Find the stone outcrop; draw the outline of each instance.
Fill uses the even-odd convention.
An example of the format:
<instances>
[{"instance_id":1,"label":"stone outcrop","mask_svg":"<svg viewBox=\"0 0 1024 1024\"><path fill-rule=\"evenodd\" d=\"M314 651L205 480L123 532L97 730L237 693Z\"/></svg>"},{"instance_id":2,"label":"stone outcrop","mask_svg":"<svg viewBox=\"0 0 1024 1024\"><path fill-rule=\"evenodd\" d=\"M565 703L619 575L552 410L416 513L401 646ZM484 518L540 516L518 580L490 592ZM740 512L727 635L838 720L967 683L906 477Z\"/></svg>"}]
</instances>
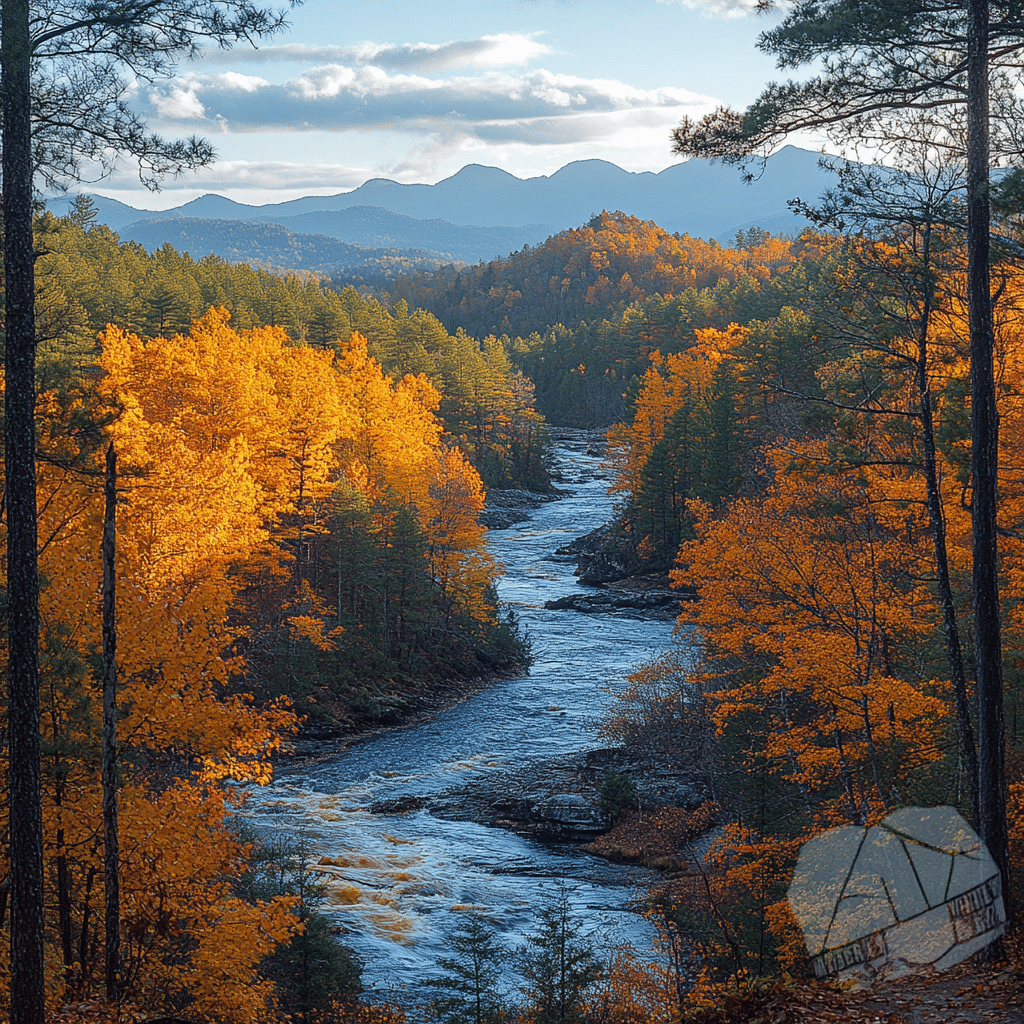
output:
<instances>
[{"instance_id":1,"label":"stone outcrop","mask_svg":"<svg viewBox=\"0 0 1024 1024\"><path fill-rule=\"evenodd\" d=\"M600 806L599 786L608 772L627 773L633 781L643 806L669 804L696 807L706 796L695 791L679 767L647 752L636 754L622 748L599 748L547 760L515 771L476 778L449 790L425 796L406 796L373 802L370 813L403 814L425 809L439 819L472 821L550 842L590 842L612 824Z\"/></svg>"},{"instance_id":2,"label":"stone outcrop","mask_svg":"<svg viewBox=\"0 0 1024 1024\"><path fill-rule=\"evenodd\" d=\"M567 828L576 833L587 831L604 831L610 824L607 814L580 793L554 793L532 807L531 812L536 821L542 823L550 823L559 828Z\"/></svg>"},{"instance_id":3,"label":"stone outcrop","mask_svg":"<svg viewBox=\"0 0 1024 1024\"><path fill-rule=\"evenodd\" d=\"M680 594L672 591L651 591L631 592L616 590L603 590L584 593L578 593L545 602L544 608L555 610L572 610L588 614L611 612L623 610L637 610L649 613L654 617L674 618L678 613Z\"/></svg>"},{"instance_id":4,"label":"stone outcrop","mask_svg":"<svg viewBox=\"0 0 1024 1024\"><path fill-rule=\"evenodd\" d=\"M544 494L518 489L501 489L493 488L487 491L485 510L480 517L480 522L489 529L507 529L520 522L527 521L535 509L546 502L555 500L560 496L556 493Z\"/></svg>"},{"instance_id":5,"label":"stone outcrop","mask_svg":"<svg viewBox=\"0 0 1024 1024\"><path fill-rule=\"evenodd\" d=\"M638 564L635 553L627 539L618 535L611 524L606 524L583 536L575 539L555 552L555 556L573 556L577 562L576 574L584 585L600 585L627 577L638 570Z\"/></svg>"}]
</instances>

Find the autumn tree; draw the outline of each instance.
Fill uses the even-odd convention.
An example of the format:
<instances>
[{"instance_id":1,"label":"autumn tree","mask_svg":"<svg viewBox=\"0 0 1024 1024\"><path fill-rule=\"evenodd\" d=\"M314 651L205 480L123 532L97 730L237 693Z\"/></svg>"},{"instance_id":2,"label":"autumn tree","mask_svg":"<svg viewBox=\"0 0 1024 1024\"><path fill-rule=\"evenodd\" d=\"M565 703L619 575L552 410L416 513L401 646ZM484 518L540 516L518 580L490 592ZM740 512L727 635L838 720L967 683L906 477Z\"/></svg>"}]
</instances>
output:
<instances>
[{"instance_id":1,"label":"autumn tree","mask_svg":"<svg viewBox=\"0 0 1024 1024\"><path fill-rule=\"evenodd\" d=\"M35 397L34 255L32 233L32 191L35 172L51 183L79 178L82 159L109 167L118 154L135 156L144 179L209 162L213 149L197 140L169 143L145 131L143 123L123 101L128 86L120 72L126 66L137 79L166 75L179 57L195 54L203 38L225 45L277 30L284 17L243 0L213 0L197 4L142 1L98 7L71 2L52 4L34 12L28 0L6 0L0 9L0 74L3 84L3 168L6 302L5 339L5 437L6 501L9 536L7 557L9 662L10 813L13 857L12 928L13 1020L36 1023L43 1018L42 872L38 731L38 572L36 562L36 505L33 424Z\"/></svg>"},{"instance_id":2,"label":"autumn tree","mask_svg":"<svg viewBox=\"0 0 1024 1024\"><path fill-rule=\"evenodd\" d=\"M822 321L820 352L820 389L810 399L834 408L839 421L833 426L853 470L874 460L900 460L920 472L934 549L935 577L963 759L970 778L972 817L977 820L979 812L978 761L968 697L967 669L950 566L947 522L951 501L941 492L945 468L936 438L950 432L949 404L943 402L943 386L962 364L961 338L966 317L960 292L963 275L963 249L958 235L950 226L963 180L959 169L934 159L934 153L918 153L921 162L914 175L894 168L880 173L849 167L840 186L823 197L822 207L808 211L821 222L849 221L862 235L849 243L848 256L836 278L836 295L825 298L816 314ZM876 424L864 430L864 421L874 419L885 425L881 433Z\"/></svg>"},{"instance_id":3,"label":"autumn tree","mask_svg":"<svg viewBox=\"0 0 1024 1024\"><path fill-rule=\"evenodd\" d=\"M58 911L45 932L60 952L50 958L52 991L81 1000L93 996L103 959L104 844L98 722L101 716L97 660L105 627L98 586L103 562L97 541L104 523L101 446L85 444L75 426L84 406L129 410L121 421L98 415L125 454L118 521L117 600L120 705L118 765L121 863L121 949L119 985L125 1005L170 1011L191 1000L197 1011L239 1019L262 1011L271 991L252 977L264 951L293 932L294 920L286 901L254 907L232 897L229 880L245 866L246 847L229 834L224 780L257 781L268 778L267 756L293 718L281 708L253 712L248 702L224 692L238 666L229 649L235 637L226 622L232 591L227 568L264 540L258 502L237 446L227 452L196 451L157 414L167 407L133 400L125 363L131 344L114 332L101 387L84 380L67 392L41 394L38 425L46 453L39 476L41 568L48 585L41 590L43 709L43 839L49 872L44 873L44 892ZM189 776L189 782L168 783L170 764ZM197 504L173 514L191 488Z\"/></svg>"},{"instance_id":4,"label":"autumn tree","mask_svg":"<svg viewBox=\"0 0 1024 1024\"><path fill-rule=\"evenodd\" d=\"M648 721L659 731L639 742L707 745L688 765L683 750L676 756L685 774L724 807L731 822L715 856L704 860L685 897L666 912L701 943L709 978L744 983L798 964L800 951L786 910L785 890L801 841L834 824L872 822L895 806L964 801L967 797L952 729L944 660L933 640L939 613L921 567L931 562L924 510L897 499L906 493L907 473L897 462L848 475L828 473L828 442L804 442L770 458L773 481L767 489L732 501L716 513L707 505L694 505L695 539L682 545L676 581L696 588L700 601L685 605L680 622L694 627L701 652L698 662L687 667L682 695L674 697L672 661L649 666L627 697L633 709L611 725L620 736Z\"/></svg>"},{"instance_id":5,"label":"autumn tree","mask_svg":"<svg viewBox=\"0 0 1024 1024\"><path fill-rule=\"evenodd\" d=\"M691 535L687 502L696 498L716 504L738 492L742 481L741 461L750 443L737 375L743 373L736 354L749 332L734 324L725 332L708 329L695 332L695 344L679 355L654 353L635 402L632 424L618 425L608 435L618 472L614 488L631 494L628 514L639 529L638 552L648 564L663 570L670 565L681 540Z\"/></svg>"},{"instance_id":6,"label":"autumn tree","mask_svg":"<svg viewBox=\"0 0 1024 1024\"><path fill-rule=\"evenodd\" d=\"M207 256L197 261L166 244L151 255L135 243L121 243L112 231L72 212L67 218L45 214L37 219L36 232L47 253L38 260L37 277L47 298L36 303L60 340L49 346L85 365L93 358L95 336L112 322L144 339L187 334L191 321L202 317L211 306L228 310L233 328L242 331L268 325L277 325L298 348L311 347L341 354L354 329L367 339L368 353L394 378L425 374L441 393L440 417L448 434L457 441L490 487L525 486L543 491L551 487L546 468L547 440L543 419L536 413L533 386L510 358L511 341L492 337L479 341L458 330L452 336L430 312L409 309L403 301L387 306L350 288L336 293L322 280L302 275L278 276Z\"/></svg>"},{"instance_id":7,"label":"autumn tree","mask_svg":"<svg viewBox=\"0 0 1024 1024\"><path fill-rule=\"evenodd\" d=\"M834 3L798 3L779 26L761 35L759 48L776 56L780 67L797 67L821 59L824 71L805 83L773 84L742 114L722 108L696 123L687 119L672 133L676 152L740 162L771 148L793 131L821 128L843 141L870 139L887 149L924 123L932 132L923 141L954 150L965 163L967 271L971 372L972 491L973 549L972 580L979 732L979 822L981 834L1000 867L1006 892L1009 884L1004 757L1003 694L997 562L998 425L994 368L994 333L990 270L990 163L992 158L990 86L993 73L1010 82L1015 78L1024 31L1015 5L971 0L962 8L927 2L902 5ZM934 111L942 107L954 111L942 123L930 117L908 124L905 115L911 111Z\"/></svg>"}]
</instances>

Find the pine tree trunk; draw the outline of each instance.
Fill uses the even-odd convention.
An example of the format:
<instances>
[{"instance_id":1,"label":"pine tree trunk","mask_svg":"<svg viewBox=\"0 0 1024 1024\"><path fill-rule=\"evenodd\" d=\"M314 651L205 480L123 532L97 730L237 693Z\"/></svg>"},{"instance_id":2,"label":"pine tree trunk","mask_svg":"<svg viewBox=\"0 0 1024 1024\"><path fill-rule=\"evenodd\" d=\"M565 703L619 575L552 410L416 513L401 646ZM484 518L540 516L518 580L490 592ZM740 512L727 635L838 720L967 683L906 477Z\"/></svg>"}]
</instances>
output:
<instances>
[{"instance_id":1,"label":"pine tree trunk","mask_svg":"<svg viewBox=\"0 0 1024 1024\"><path fill-rule=\"evenodd\" d=\"M107 448L106 459L104 527L102 545L103 581L102 585L103 687L103 752L102 775L103 798L105 906L105 988L108 1002L116 1005L119 1000L119 963L120 929L118 807L117 766L117 673L116 650L117 638L116 605L116 452L112 441Z\"/></svg>"},{"instance_id":2,"label":"pine tree trunk","mask_svg":"<svg viewBox=\"0 0 1024 1024\"><path fill-rule=\"evenodd\" d=\"M972 823L979 828L979 782L977 753L971 720L966 673L949 568L947 539L939 485L933 411L928 370L928 344L932 303L932 289L929 284L923 305L919 338L916 374L919 402L928 515L933 537L939 603L942 611L944 644L950 669L961 754L969 778ZM930 248L931 228L929 224L924 237L923 265L930 275Z\"/></svg>"},{"instance_id":3,"label":"pine tree trunk","mask_svg":"<svg viewBox=\"0 0 1024 1024\"><path fill-rule=\"evenodd\" d=\"M5 431L7 542L8 709L12 896L11 913L11 1024L41 1024L44 1019L43 884L38 663L38 588L34 414L35 388L34 257L32 227L32 138L31 134L29 0L2 0L0 59L2 83L2 148L6 297L5 320Z\"/></svg>"},{"instance_id":4,"label":"pine tree trunk","mask_svg":"<svg viewBox=\"0 0 1024 1024\"><path fill-rule=\"evenodd\" d=\"M1009 901L1009 867L1004 760L1004 740L996 519L997 507L998 427L994 373L994 335L989 266L990 205L989 200L989 113L988 48L989 17L988 0L968 0L968 293L970 333L972 461L973 589L978 711L979 819L980 835L1000 869L1007 915L1012 916Z\"/></svg>"}]
</instances>

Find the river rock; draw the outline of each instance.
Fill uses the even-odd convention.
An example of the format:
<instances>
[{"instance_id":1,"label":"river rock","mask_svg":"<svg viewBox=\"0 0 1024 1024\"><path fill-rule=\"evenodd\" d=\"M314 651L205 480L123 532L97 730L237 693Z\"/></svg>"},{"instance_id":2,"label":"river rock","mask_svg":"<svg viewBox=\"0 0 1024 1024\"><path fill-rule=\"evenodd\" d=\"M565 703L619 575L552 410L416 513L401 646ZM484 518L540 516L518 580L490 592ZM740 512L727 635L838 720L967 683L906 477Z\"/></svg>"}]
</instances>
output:
<instances>
[{"instance_id":1,"label":"river rock","mask_svg":"<svg viewBox=\"0 0 1024 1024\"><path fill-rule=\"evenodd\" d=\"M607 523L587 534L576 538L566 545L556 550L555 556L573 556L577 562L576 574L582 584L594 586L603 585L635 574L641 566L630 539L618 532L613 523Z\"/></svg>"},{"instance_id":2,"label":"river rock","mask_svg":"<svg viewBox=\"0 0 1024 1024\"><path fill-rule=\"evenodd\" d=\"M592 554L581 553L578 557L578 567L577 574L581 583L588 585L598 585L618 580L630 574L631 567L624 558L620 557L616 552L602 552Z\"/></svg>"},{"instance_id":3,"label":"river rock","mask_svg":"<svg viewBox=\"0 0 1024 1024\"><path fill-rule=\"evenodd\" d=\"M658 617L671 618L678 614L680 595L672 591L645 591L637 592L615 591L598 591L587 593L578 593L545 602L544 608L555 610L572 610L587 614L612 612L620 610L637 610L654 613Z\"/></svg>"},{"instance_id":4,"label":"river rock","mask_svg":"<svg viewBox=\"0 0 1024 1024\"><path fill-rule=\"evenodd\" d=\"M576 793L557 793L551 795L531 808L534 817L540 822L547 822L566 827L574 832L590 830L602 831L609 826L608 816L599 808L590 803L583 795Z\"/></svg>"},{"instance_id":5,"label":"river rock","mask_svg":"<svg viewBox=\"0 0 1024 1024\"><path fill-rule=\"evenodd\" d=\"M485 508L480 517L480 523L490 529L507 529L520 522L528 520L535 509L547 502L559 498L559 493L541 494L520 489L501 489L493 488L487 491Z\"/></svg>"}]
</instances>

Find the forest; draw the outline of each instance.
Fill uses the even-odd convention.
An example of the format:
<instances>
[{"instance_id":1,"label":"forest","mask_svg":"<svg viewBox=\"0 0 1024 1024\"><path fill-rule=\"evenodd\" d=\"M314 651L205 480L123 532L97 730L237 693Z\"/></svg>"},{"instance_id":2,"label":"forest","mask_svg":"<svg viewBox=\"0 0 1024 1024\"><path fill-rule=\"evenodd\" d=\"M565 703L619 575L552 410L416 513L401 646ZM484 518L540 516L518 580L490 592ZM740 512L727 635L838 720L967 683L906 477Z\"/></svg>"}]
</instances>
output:
<instances>
[{"instance_id":1,"label":"forest","mask_svg":"<svg viewBox=\"0 0 1024 1024\"><path fill-rule=\"evenodd\" d=\"M801 845L831 826L877 822L898 807L949 805L976 821L979 805L971 584L972 492L967 254L962 233L938 217L856 234L809 231L788 240L752 228L727 248L666 234L651 223L608 212L506 261L399 281L391 293L311 274L284 275L119 240L80 198L67 217L37 216L37 438L44 820L50 1007L100 1003L105 951L101 739L104 620L101 597L105 459L116 451L122 1006L201 1021L401 1021L402 1009L358 1001L360 963L331 932L307 849L249 835L232 813L245 784L267 782L280 751L298 737L323 738L402 721L422 707L529 665L530 647L513 616L499 609L481 518L488 490L552 494L547 423L606 428L620 513L604 543L636 578L668 578L683 594L675 649L636 670L601 729L607 742L687 780L690 804L637 806L643 780L607 773L599 795L613 825L593 850L614 860L637 860L662 872L648 899L669 963L650 964L625 948L605 957L578 939L570 897L555 898L514 964L526 983L520 1002L497 999L493 981L508 958L484 918L468 914L434 980L437 1019L606 1022L720 1020L724 998L742 1020L813 972L786 891ZM1014 898L1022 874L1024 559L1020 533L1024 280L1013 246L993 262L996 385L1000 425L999 525L1011 875ZM702 833L717 837L703 861L683 852ZM1015 231L1011 195L1002 231Z\"/></svg>"},{"instance_id":2,"label":"forest","mask_svg":"<svg viewBox=\"0 0 1024 1024\"><path fill-rule=\"evenodd\" d=\"M513 619L498 610L492 588L498 569L483 546L484 485L550 487L542 462L546 436L528 384L497 347L449 336L431 316L388 310L355 294L324 294L312 280L284 279L215 261L196 263L168 248L152 257L98 225L84 200L71 217L38 219L39 391L37 404L44 814L47 898L53 907L49 991L53 1006L90 1001L103 975L103 815L99 774L104 636L99 589L106 453L117 455L117 586L122 999L144 1013L179 1010L209 1020L256 1020L295 996L294 963L313 947L336 962L333 995L358 990L358 968L311 910L311 886L268 868L231 818L237 785L268 780L273 752L295 735L330 735L371 723L398 721L428 697L528 665L529 650ZM6 865L0 918L5 922L11 869Z\"/></svg>"},{"instance_id":3,"label":"forest","mask_svg":"<svg viewBox=\"0 0 1024 1024\"><path fill-rule=\"evenodd\" d=\"M958 946L987 950L950 981L955 1015L976 997L997 1024L1017 1019L1024 996L1019 918L1024 874L1024 486L1024 378L1019 4L793 0L755 44L784 71L813 67L807 80L770 83L745 111L719 107L670 131L676 156L725 161L754 182L764 159L796 133L824 134L842 152L872 151L882 170L833 158L837 188L800 212L816 229L785 239L749 227L726 248L611 210L501 260L406 275L387 253L352 276L269 271L121 241L81 198L64 218L45 213L34 191L107 175L127 156L145 186L213 163L210 142L157 136L131 101L209 46L254 43L287 27L285 13L242 0L4 3L0 55L3 169L4 493L2 497L5 829L0 848L0 1012L14 1023L393 1024L424 1018L451 1024L783 1024L911 1019L916 993L875 1004L825 980L853 965L878 994L899 967L935 974L932 933L888 953L886 929L848 933L824 955L844 892L855 925L870 894L898 926L921 920L879 863L854 878L869 831L946 869L926 903ZM636 908L658 936L655 963L626 945L600 949L564 883L516 912L526 924L510 951L475 901L448 908L460 920L422 985L435 995L417 1007L363 987L364 965L324 909L326 878L363 867L363 851L333 856L254 826L241 810L303 740L364 737L528 670L530 639L496 598L500 571L483 524L488 495L558 496L547 423L606 430L616 518L588 538L636 586L671 586L681 598L669 648L636 667L599 725L603 761L578 761L565 811L592 801L603 827L585 854L638 865L650 888ZM790 899L804 852L853 835L858 843L824 929L803 913L824 894L805 869L803 897ZM385 861L426 899L437 894L390 850L415 844L385 833ZM582 727L555 704L509 710L523 721ZM971 859L992 867L982 884L953 891L954 874ZM935 846L901 825L915 816L951 825ZM475 753L443 769L486 776L498 765ZM600 625L572 635L573 658L591 658ZM647 784L661 772L679 781L672 798L652 799ZM431 818L416 798L395 813ZM341 816L330 792L320 821ZM269 798L287 812L288 783Z\"/></svg>"},{"instance_id":4,"label":"forest","mask_svg":"<svg viewBox=\"0 0 1024 1024\"><path fill-rule=\"evenodd\" d=\"M609 775L601 796L616 824L595 851L657 865L664 875L649 901L675 968L656 967L624 949L605 961L576 939L569 899L551 904L516 967L529 982L523 1003L477 1002L480 1020L668 1021L716 1007L724 991L753 1013L772 978L805 978L810 965L784 892L802 842L836 823L876 821L898 806L951 804L971 819L976 807L970 606L970 438L963 238L940 224L858 236L810 232L784 240L753 229L725 249L667 235L649 223L609 214L514 259L516 292L556 255L592 318L513 335L446 325L418 277L395 297L301 273L285 276L120 241L80 199L67 217L38 217L38 430L45 829L52 1007L96 999L103 974L103 842L99 756L104 450L117 449L122 931L124 1006L212 1021L261 1021L277 1007L304 1021L400 1021L402 1010L356 1002L360 964L330 933L306 852L241 833L231 814L238 784L267 781L282 743L401 720L431 694L525 667L531 653L514 619L498 610L480 516L488 488L551 490L545 417L576 425L607 424L615 488L624 504L607 542L638 576L661 575L699 599L681 605L677 649L638 669L602 728L606 740L683 773L698 799L637 813L634 783ZM1024 309L1024 277L1012 258L996 263L1002 598L1013 879L1021 873L1023 548L1016 528L1024 366L1016 341ZM442 1020L463 1021L506 958L484 920L471 915L453 941L434 1009ZM581 268L604 266L640 283L587 300ZM680 849L709 828L719 837L703 865L688 864ZM553 948L572 953L559 982L545 973ZM651 263L659 246L679 265L659 279Z\"/></svg>"},{"instance_id":5,"label":"forest","mask_svg":"<svg viewBox=\"0 0 1024 1024\"><path fill-rule=\"evenodd\" d=\"M802 242L815 267L800 308L784 307L772 321L696 330L694 344L680 354L654 354L634 400L632 421L613 428L620 488L630 501L621 525L640 570L666 571L698 598L681 606L679 650L641 669L606 730L626 744L684 762L684 770L703 782L706 816L717 815L723 829L698 897L693 879L665 887L662 906L669 918L696 938L708 986L750 977L798 976L808 970L802 934L785 895L799 849L812 836L835 825L878 821L896 807L951 805L973 820L978 802L972 684L976 654L970 617L970 439L964 291L965 251L955 234L909 230L877 238L804 235ZM1021 884L1021 631L1016 579L1021 551L1014 529L1019 455L1021 282L1019 267L998 265L997 376L1001 428L1000 561L1012 882ZM701 655L694 666L684 652L696 640Z\"/></svg>"}]
</instances>

